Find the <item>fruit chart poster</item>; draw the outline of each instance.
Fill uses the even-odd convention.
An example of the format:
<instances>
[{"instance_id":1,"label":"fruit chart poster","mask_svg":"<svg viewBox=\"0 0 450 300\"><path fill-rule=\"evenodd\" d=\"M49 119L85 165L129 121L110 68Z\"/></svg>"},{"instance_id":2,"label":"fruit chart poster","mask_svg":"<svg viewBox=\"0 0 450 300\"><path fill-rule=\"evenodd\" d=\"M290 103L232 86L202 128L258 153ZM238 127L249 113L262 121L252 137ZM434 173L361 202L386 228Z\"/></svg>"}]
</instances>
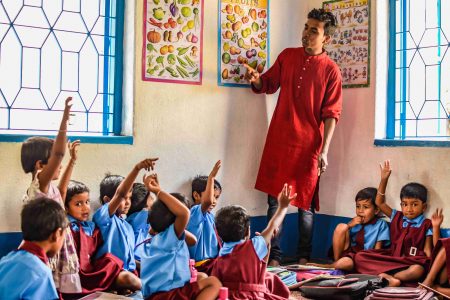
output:
<instances>
[{"instance_id":1,"label":"fruit chart poster","mask_svg":"<svg viewBox=\"0 0 450 300\"><path fill-rule=\"evenodd\" d=\"M370 83L370 0L338 0L334 1L323 2L323 9L330 11L335 15L338 21L338 28L332 37L330 42L326 47L329 56L340 66L344 88L368 87Z\"/></svg>"},{"instance_id":2,"label":"fruit chart poster","mask_svg":"<svg viewBox=\"0 0 450 300\"><path fill-rule=\"evenodd\" d=\"M269 0L219 0L219 14L218 18L219 22L218 53L218 84L222 86L248 87L249 83L244 77L246 70L243 64L247 64L256 70L260 73L264 73L268 69L269 55Z\"/></svg>"},{"instance_id":3,"label":"fruit chart poster","mask_svg":"<svg viewBox=\"0 0 450 300\"><path fill-rule=\"evenodd\" d=\"M203 17L203 0L144 0L143 38L142 61L142 79L145 81L153 81L200 85L202 81Z\"/></svg>"}]
</instances>

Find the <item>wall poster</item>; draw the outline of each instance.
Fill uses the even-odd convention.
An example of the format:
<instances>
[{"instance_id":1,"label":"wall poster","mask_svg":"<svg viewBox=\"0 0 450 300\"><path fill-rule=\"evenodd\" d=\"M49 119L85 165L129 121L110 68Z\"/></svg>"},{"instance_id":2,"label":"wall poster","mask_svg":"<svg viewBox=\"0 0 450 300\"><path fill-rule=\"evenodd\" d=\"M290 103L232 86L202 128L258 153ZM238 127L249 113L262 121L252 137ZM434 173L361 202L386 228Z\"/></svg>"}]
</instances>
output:
<instances>
[{"instance_id":1,"label":"wall poster","mask_svg":"<svg viewBox=\"0 0 450 300\"><path fill-rule=\"evenodd\" d=\"M245 80L244 75L246 70L243 64L246 63L261 73L268 69L269 55L269 0L219 0L219 14L218 18L219 22L218 53L218 84L222 86L249 87L249 82Z\"/></svg>"},{"instance_id":2,"label":"wall poster","mask_svg":"<svg viewBox=\"0 0 450 300\"><path fill-rule=\"evenodd\" d=\"M143 38L142 61L142 79L146 81L152 81L169 82L187 84L195 84L200 85L202 81L203 15L203 0L144 0Z\"/></svg>"},{"instance_id":3,"label":"wall poster","mask_svg":"<svg viewBox=\"0 0 450 300\"><path fill-rule=\"evenodd\" d=\"M328 54L340 67L343 81L343 88L368 87L370 83L370 0L336 0L323 2L323 8L328 11L331 11L336 17L338 21L338 27L330 42L326 47Z\"/></svg>"}]
</instances>

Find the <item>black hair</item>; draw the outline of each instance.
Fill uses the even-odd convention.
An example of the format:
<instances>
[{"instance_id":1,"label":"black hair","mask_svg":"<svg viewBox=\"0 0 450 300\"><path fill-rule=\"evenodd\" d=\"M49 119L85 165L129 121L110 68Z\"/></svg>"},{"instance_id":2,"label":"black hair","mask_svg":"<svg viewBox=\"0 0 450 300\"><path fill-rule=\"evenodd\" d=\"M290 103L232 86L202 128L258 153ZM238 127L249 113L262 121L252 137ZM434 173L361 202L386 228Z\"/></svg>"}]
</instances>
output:
<instances>
[{"instance_id":1,"label":"black hair","mask_svg":"<svg viewBox=\"0 0 450 300\"><path fill-rule=\"evenodd\" d=\"M197 192L199 195L206 190L208 176L201 175L197 175L192 182L191 187L192 185L192 199L195 200L193 194L194 196L194 192ZM214 189L218 189L218 190L222 191L222 188L220 183L216 180L214 180Z\"/></svg>"},{"instance_id":2,"label":"black hair","mask_svg":"<svg viewBox=\"0 0 450 300\"><path fill-rule=\"evenodd\" d=\"M149 210L149 215L148 220L150 225L153 230L159 233L164 231L171 225L175 222L176 217L160 199L157 199L153 204L151 212ZM181 193L169 193L174 197L184 204L187 208L191 208L191 201Z\"/></svg>"},{"instance_id":3,"label":"black hair","mask_svg":"<svg viewBox=\"0 0 450 300\"><path fill-rule=\"evenodd\" d=\"M25 173L35 172L35 166L36 162L40 160L43 164L47 164L49 159L54 142L54 140L49 138L43 137L31 137L24 141L21 147L21 161L22 167Z\"/></svg>"},{"instance_id":4,"label":"black hair","mask_svg":"<svg viewBox=\"0 0 450 300\"><path fill-rule=\"evenodd\" d=\"M359 201L360 200L370 199L372 204L376 207L376 203L375 201L377 193L377 189L373 187L368 187L361 190L356 194L355 198L355 202Z\"/></svg>"},{"instance_id":5,"label":"black hair","mask_svg":"<svg viewBox=\"0 0 450 300\"><path fill-rule=\"evenodd\" d=\"M21 228L24 240L29 241L34 241L38 242L47 240L53 232L54 233L59 228L65 229L68 225L68 222L65 211L61 205L54 200L45 197L41 197L30 201L24 205L21 214Z\"/></svg>"},{"instance_id":6,"label":"black hair","mask_svg":"<svg viewBox=\"0 0 450 300\"><path fill-rule=\"evenodd\" d=\"M66 208L68 206L70 201L74 196L85 192L90 193L90 191L88 187L83 183L78 181L72 180L71 180L68 185L65 199L65 204Z\"/></svg>"},{"instance_id":7,"label":"black hair","mask_svg":"<svg viewBox=\"0 0 450 300\"><path fill-rule=\"evenodd\" d=\"M250 218L245 208L241 206L237 205L232 205L221 208L215 215L215 220L216 228L221 239L225 242L234 242L239 241L243 239L247 236L250 226Z\"/></svg>"},{"instance_id":8,"label":"black hair","mask_svg":"<svg viewBox=\"0 0 450 300\"><path fill-rule=\"evenodd\" d=\"M134 183L132 188L131 205L127 215L128 216L136 212L141 211L147 206L147 200L150 195L150 193L143 183Z\"/></svg>"},{"instance_id":9,"label":"black hair","mask_svg":"<svg viewBox=\"0 0 450 300\"><path fill-rule=\"evenodd\" d=\"M424 203L428 202L427 201L427 196L428 192L426 187L423 185L419 183L411 182L413 183L409 183L402 187L400 194L400 199L407 198L416 198L420 200Z\"/></svg>"},{"instance_id":10,"label":"black hair","mask_svg":"<svg viewBox=\"0 0 450 300\"><path fill-rule=\"evenodd\" d=\"M309 12L307 18L310 19L314 19L325 23L324 26L324 31L325 35L332 36L334 33L337 27L337 20L335 16L330 12L323 10L325 9L319 8L321 9L314 9Z\"/></svg>"},{"instance_id":11,"label":"black hair","mask_svg":"<svg viewBox=\"0 0 450 300\"><path fill-rule=\"evenodd\" d=\"M124 179L124 177L119 175L116 175L106 174L104 179L101 181L100 186L100 200L103 205L104 203L104 196L106 196L111 199L115 195L116 191L120 184Z\"/></svg>"}]
</instances>

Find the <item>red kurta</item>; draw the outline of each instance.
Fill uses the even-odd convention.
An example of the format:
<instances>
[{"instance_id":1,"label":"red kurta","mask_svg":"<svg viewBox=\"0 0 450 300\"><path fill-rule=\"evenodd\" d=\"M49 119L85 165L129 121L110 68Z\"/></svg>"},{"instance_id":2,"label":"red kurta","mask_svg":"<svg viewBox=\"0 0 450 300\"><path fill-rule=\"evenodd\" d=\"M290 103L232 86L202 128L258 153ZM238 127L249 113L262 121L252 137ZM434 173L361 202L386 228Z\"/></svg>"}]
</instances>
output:
<instances>
[{"instance_id":1,"label":"red kurta","mask_svg":"<svg viewBox=\"0 0 450 300\"><path fill-rule=\"evenodd\" d=\"M222 283L224 287L229 287L229 300L260 300L264 299L273 300L277 300L288 299L290 294L289 290L286 285L279 280L275 280L274 275L267 274L266 269L266 263L260 260L256 253L251 240L249 240L241 244L236 245L231 253L217 257L211 275L217 277Z\"/></svg>"},{"instance_id":2,"label":"red kurta","mask_svg":"<svg viewBox=\"0 0 450 300\"><path fill-rule=\"evenodd\" d=\"M323 121L328 118L335 118L337 122L341 114L342 102L342 81L339 67L324 53L314 56L307 55L304 48L287 48L281 53L272 67L261 76L262 82L262 89L257 92L253 87L253 92L273 94L280 88L280 92L275 110L269 127L255 188L273 196L277 196L285 182L293 186L293 193L297 193L297 199L291 204L306 210L310 207L318 181L318 157L322 146L324 127ZM319 209L319 201L316 197L316 209Z\"/></svg>"}]
</instances>

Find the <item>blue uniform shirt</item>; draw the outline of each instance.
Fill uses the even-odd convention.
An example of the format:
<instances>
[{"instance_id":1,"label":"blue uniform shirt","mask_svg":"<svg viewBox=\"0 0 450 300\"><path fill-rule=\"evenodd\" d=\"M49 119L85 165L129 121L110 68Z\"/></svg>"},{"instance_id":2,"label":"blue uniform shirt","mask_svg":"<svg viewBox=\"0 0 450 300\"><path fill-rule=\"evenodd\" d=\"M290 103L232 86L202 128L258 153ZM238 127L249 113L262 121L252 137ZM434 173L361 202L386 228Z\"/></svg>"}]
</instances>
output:
<instances>
[{"instance_id":1,"label":"blue uniform shirt","mask_svg":"<svg viewBox=\"0 0 450 300\"><path fill-rule=\"evenodd\" d=\"M369 249L373 249L378 241L390 241L390 232L388 223L382 219L378 219L375 224L369 224L365 225L364 230L364 248L365 250ZM356 236L358 232L362 229L362 224L358 224L350 229L351 246L356 246Z\"/></svg>"},{"instance_id":2,"label":"blue uniform shirt","mask_svg":"<svg viewBox=\"0 0 450 300\"><path fill-rule=\"evenodd\" d=\"M20 250L11 252L0 260L0 299L4 300L11 299L24 299L28 300L43 299L50 300L55 299L59 299L54 282L52 277L52 273L49 267L45 264L36 256L24 250Z\"/></svg>"},{"instance_id":3,"label":"blue uniform shirt","mask_svg":"<svg viewBox=\"0 0 450 300\"><path fill-rule=\"evenodd\" d=\"M168 291L182 287L190 281L191 275L189 265L189 253L188 248L185 242L185 233L179 239L175 232L173 224L164 231L154 236L146 249L146 253L141 260L141 272L142 290L144 299L155 293L159 292Z\"/></svg>"},{"instance_id":4,"label":"blue uniform shirt","mask_svg":"<svg viewBox=\"0 0 450 300\"><path fill-rule=\"evenodd\" d=\"M191 213L189 222L186 229L194 235L197 239L197 243L193 246L188 247L189 249L190 257L196 261L201 261L206 259L215 258L218 256L219 249L217 236L215 230L215 222L214 215L208 211L203 213L200 205L196 205L191 208Z\"/></svg>"},{"instance_id":5,"label":"blue uniform shirt","mask_svg":"<svg viewBox=\"0 0 450 300\"><path fill-rule=\"evenodd\" d=\"M252 243L255 250L260 260L263 260L266 256L268 252L268 248L266 243L263 237L261 236L256 236L252 238L251 239ZM237 242L228 242L224 243L222 248L220 249L219 256L222 256L231 253L236 245L240 244L245 242L247 240L241 240Z\"/></svg>"},{"instance_id":6,"label":"blue uniform shirt","mask_svg":"<svg viewBox=\"0 0 450 300\"><path fill-rule=\"evenodd\" d=\"M134 252L135 242L133 229L129 223L114 214L110 217L108 203L106 203L97 210L93 217L93 220L100 229L104 244L97 250L96 258L99 258L107 253L111 253L121 259L124 264L123 269L130 271L134 271L136 268Z\"/></svg>"},{"instance_id":7,"label":"blue uniform shirt","mask_svg":"<svg viewBox=\"0 0 450 300\"><path fill-rule=\"evenodd\" d=\"M402 217L403 221L402 225L404 229L405 228L407 227L409 223L411 223L411 227L417 228L421 226L425 219L425 215L421 214L419 216L413 219L408 219L408 218L404 216ZM398 211L394 209L392 209L392 211L391 220L392 220ZM432 230L431 228L427 230L426 235L427 236L432 236Z\"/></svg>"},{"instance_id":8,"label":"blue uniform shirt","mask_svg":"<svg viewBox=\"0 0 450 300\"><path fill-rule=\"evenodd\" d=\"M80 231L78 223L82 223L81 224L86 235L91 236L92 236L96 226L94 222L90 221L80 221L76 219L69 215L68 214L68 219L70 223L71 229L76 232Z\"/></svg>"},{"instance_id":9,"label":"blue uniform shirt","mask_svg":"<svg viewBox=\"0 0 450 300\"><path fill-rule=\"evenodd\" d=\"M150 224L147 223L149 211L147 210L142 210L132 214L125 219L132 227L134 232L135 242L136 247L134 251L136 261L137 260L141 260L143 253L143 247L139 244L150 237L149 231L150 229Z\"/></svg>"}]
</instances>

